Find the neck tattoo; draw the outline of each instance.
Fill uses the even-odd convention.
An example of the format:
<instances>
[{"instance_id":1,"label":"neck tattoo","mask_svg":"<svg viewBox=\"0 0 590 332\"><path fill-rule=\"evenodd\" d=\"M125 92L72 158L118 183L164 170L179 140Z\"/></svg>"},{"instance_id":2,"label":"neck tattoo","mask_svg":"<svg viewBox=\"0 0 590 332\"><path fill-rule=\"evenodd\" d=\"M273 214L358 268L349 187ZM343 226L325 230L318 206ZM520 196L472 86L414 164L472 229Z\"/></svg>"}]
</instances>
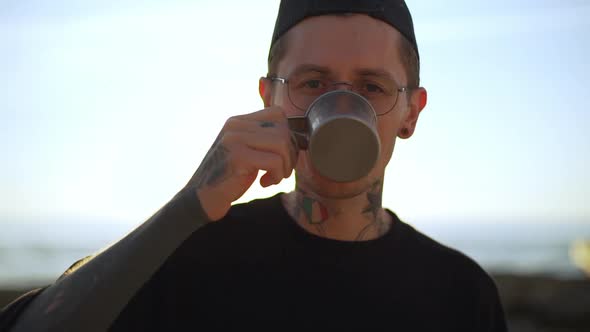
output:
<instances>
[{"instance_id":1,"label":"neck tattoo","mask_svg":"<svg viewBox=\"0 0 590 332\"><path fill-rule=\"evenodd\" d=\"M319 200L312 195L297 187L290 200L286 201L286 206L294 218L298 222L311 228L319 235L327 236L328 224L326 222L330 217L334 217L338 212L331 211ZM372 239L379 237L386 233L390 227L390 221L387 214L382 209L382 180L377 180L371 186L368 191L364 194L367 202L365 207L359 212L362 216L361 220L360 229L357 234L350 237L356 241L360 241Z\"/></svg>"},{"instance_id":2,"label":"neck tattoo","mask_svg":"<svg viewBox=\"0 0 590 332\"><path fill-rule=\"evenodd\" d=\"M380 237L388 231L390 227L389 221L382 211L382 181L379 180L374 182L371 188L367 193L368 204L362 211L363 215L368 219L369 223L360 231L355 240L360 241L371 238L371 233L373 233L375 237Z\"/></svg>"},{"instance_id":3,"label":"neck tattoo","mask_svg":"<svg viewBox=\"0 0 590 332\"><path fill-rule=\"evenodd\" d=\"M327 220L329 216L327 208L322 204L316 200L313 199L307 196L302 196L301 203L303 212L304 212L306 219L309 224L320 224Z\"/></svg>"},{"instance_id":4,"label":"neck tattoo","mask_svg":"<svg viewBox=\"0 0 590 332\"><path fill-rule=\"evenodd\" d=\"M382 205L382 184L380 179L372 184L371 189L367 192L367 196L368 204L362 211L363 214L374 220L378 219L381 211Z\"/></svg>"}]
</instances>

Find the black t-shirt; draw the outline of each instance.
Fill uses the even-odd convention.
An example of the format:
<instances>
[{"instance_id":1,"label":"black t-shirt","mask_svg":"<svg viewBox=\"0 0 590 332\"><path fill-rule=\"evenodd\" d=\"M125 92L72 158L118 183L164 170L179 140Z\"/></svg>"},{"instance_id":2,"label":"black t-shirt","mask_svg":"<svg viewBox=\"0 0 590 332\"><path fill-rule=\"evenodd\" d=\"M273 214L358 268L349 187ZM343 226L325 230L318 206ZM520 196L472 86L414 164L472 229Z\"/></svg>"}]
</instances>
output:
<instances>
[{"instance_id":1,"label":"black t-shirt","mask_svg":"<svg viewBox=\"0 0 590 332\"><path fill-rule=\"evenodd\" d=\"M494 282L475 262L459 252L439 244L401 221L392 213L393 223L389 232L381 238L363 242L353 242L325 239L306 232L289 217L277 196L234 206L223 220L208 225L192 234L130 302L112 326L112 331L183 330L187 328L209 330L315 330L321 328L332 330L444 331L506 331L504 316Z\"/></svg>"},{"instance_id":2,"label":"black t-shirt","mask_svg":"<svg viewBox=\"0 0 590 332\"><path fill-rule=\"evenodd\" d=\"M281 205L280 195L233 206L227 216L196 231L172 254L164 264L130 301L112 325L110 331L168 331L263 330L286 331L320 330L447 331L507 331L506 324L495 284L485 271L468 257L433 240L401 221L390 211L393 221L390 231L378 239L361 242L331 240L310 234L293 221ZM27 298L12 306L11 315L15 317Z\"/></svg>"}]
</instances>

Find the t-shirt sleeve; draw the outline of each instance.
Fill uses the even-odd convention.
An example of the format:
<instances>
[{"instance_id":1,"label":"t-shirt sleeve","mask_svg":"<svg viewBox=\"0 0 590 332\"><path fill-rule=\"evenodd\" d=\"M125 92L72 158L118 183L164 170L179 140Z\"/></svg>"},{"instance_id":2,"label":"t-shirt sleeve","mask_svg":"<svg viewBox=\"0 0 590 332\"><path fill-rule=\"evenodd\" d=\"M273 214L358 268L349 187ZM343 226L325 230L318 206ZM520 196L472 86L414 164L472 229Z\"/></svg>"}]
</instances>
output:
<instances>
[{"instance_id":1,"label":"t-shirt sleeve","mask_svg":"<svg viewBox=\"0 0 590 332\"><path fill-rule=\"evenodd\" d=\"M447 269L450 274L451 280L447 289L450 304L443 309L449 320L449 326L452 331L469 332L475 331L482 332L507 332L507 324L500 296L494 279L474 260L460 252L452 250L451 259L446 261Z\"/></svg>"},{"instance_id":2,"label":"t-shirt sleeve","mask_svg":"<svg viewBox=\"0 0 590 332\"><path fill-rule=\"evenodd\" d=\"M458 283L456 288L461 304L455 314L459 321L461 326L460 331L497 332L507 332L507 323L497 287L492 277L474 262L472 262L463 268L459 277L454 281Z\"/></svg>"},{"instance_id":3,"label":"t-shirt sleeve","mask_svg":"<svg viewBox=\"0 0 590 332\"><path fill-rule=\"evenodd\" d=\"M37 295L50 286L46 286L30 290L4 307L0 312L0 331L8 331L15 323L20 315L33 300ZM57 280L61 279L74 271L92 258L94 256L87 256L73 263Z\"/></svg>"},{"instance_id":4,"label":"t-shirt sleeve","mask_svg":"<svg viewBox=\"0 0 590 332\"><path fill-rule=\"evenodd\" d=\"M20 314L35 297L43 291L46 287L34 289L29 291L17 298L0 310L0 331L7 331L13 326Z\"/></svg>"},{"instance_id":5,"label":"t-shirt sleeve","mask_svg":"<svg viewBox=\"0 0 590 332\"><path fill-rule=\"evenodd\" d=\"M507 327L505 315L497 288L492 278L486 275L480 283L480 291L477 299L478 309L478 331L487 332L507 332Z\"/></svg>"}]
</instances>

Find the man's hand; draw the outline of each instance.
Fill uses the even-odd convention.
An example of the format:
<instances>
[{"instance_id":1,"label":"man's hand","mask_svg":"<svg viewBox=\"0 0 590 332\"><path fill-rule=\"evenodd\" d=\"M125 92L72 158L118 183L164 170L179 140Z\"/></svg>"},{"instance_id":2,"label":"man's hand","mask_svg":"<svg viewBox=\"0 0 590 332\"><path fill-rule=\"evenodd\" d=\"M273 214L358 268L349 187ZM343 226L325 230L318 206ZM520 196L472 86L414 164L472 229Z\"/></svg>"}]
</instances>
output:
<instances>
[{"instance_id":1,"label":"man's hand","mask_svg":"<svg viewBox=\"0 0 590 332\"><path fill-rule=\"evenodd\" d=\"M203 209L211 220L215 221L221 219L228 211L232 203L243 195L256 179L259 169L267 172L260 178L260 184L265 187L275 184L290 176L296 164L298 151L292 134L289 129L286 116L279 107L270 107L257 112L233 117L227 120L221 131L199 167L185 187L185 189L196 190Z\"/></svg>"}]
</instances>

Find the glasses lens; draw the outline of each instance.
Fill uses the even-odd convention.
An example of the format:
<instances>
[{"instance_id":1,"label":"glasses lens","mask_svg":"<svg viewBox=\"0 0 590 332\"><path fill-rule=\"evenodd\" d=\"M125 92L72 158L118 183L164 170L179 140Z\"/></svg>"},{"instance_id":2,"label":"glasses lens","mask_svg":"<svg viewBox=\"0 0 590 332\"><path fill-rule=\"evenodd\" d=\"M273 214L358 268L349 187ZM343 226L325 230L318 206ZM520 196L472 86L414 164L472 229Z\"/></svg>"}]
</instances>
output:
<instances>
[{"instance_id":1,"label":"glasses lens","mask_svg":"<svg viewBox=\"0 0 590 332\"><path fill-rule=\"evenodd\" d=\"M376 96L364 96L370 103L375 111L377 115L382 115L389 112L395 106L398 94L396 89L395 92L391 95L375 97Z\"/></svg>"},{"instance_id":2,"label":"glasses lens","mask_svg":"<svg viewBox=\"0 0 590 332\"><path fill-rule=\"evenodd\" d=\"M304 112L308 109L311 104L321 95L334 89L340 83L334 83L324 78L308 75L304 75L299 77L294 77L288 81L288 92L289 98L294 106ZM352 86L352 90L366 98L372 106L378 116L387 113L395 106L398 96L398 92L396 87L385 84L379 84L374 82L360 81L352 84L343 83L345 85Z\"/></svg>"},{"instance_id":3,"label":"glasses lens","mask_svg":"<svg viewBox=\"0 0 590 332\"><path fill-rule=\"evenodd\" d=\"M291 78L288 83L289 97L294 106L303 111L306 111L313 102L321 95L329 91L331 87L331 83L325 79L308 74L309 75L302 75Z\"/></svg>"},{"instance_id":4,"label":"glasses lens","mask_svg":"<svg viewBox=\"0 0 590 332\"><path fill-rule=\"evenodd\" d=\"M378 116L384 114L390 111L395 105L398 95L398 89L396 83L388 79L376 78L367 78L354 82L353 86L353 90L367 99L371 104Z\"/></svg>"}]
</instances>

